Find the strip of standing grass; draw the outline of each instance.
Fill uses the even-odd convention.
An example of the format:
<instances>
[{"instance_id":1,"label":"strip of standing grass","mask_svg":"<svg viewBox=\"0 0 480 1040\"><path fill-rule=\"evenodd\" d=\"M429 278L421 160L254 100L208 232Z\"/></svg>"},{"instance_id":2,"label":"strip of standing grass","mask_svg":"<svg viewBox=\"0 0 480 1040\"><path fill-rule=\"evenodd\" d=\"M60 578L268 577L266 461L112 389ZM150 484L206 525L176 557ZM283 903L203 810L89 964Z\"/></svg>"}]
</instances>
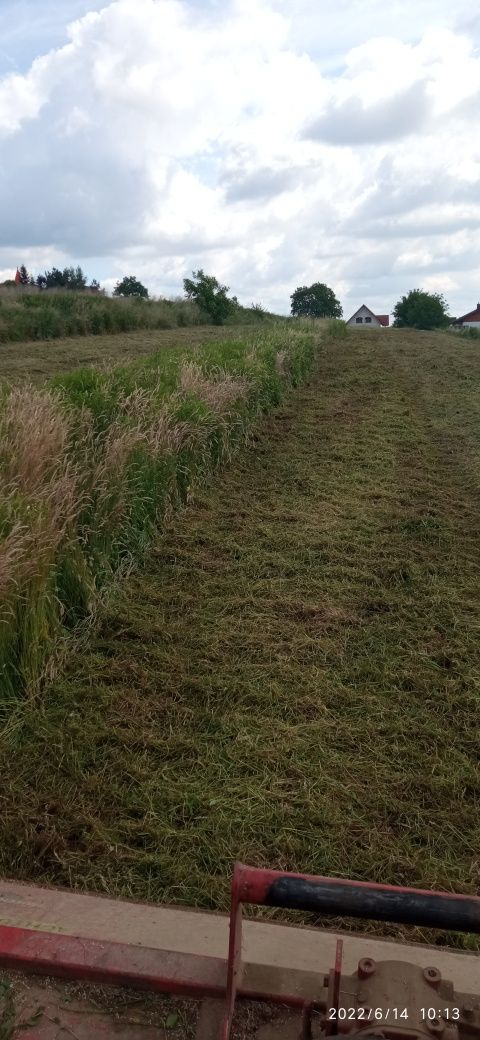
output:
<instances>
[{"instance_id":1,"label":"strip of standing grass","mask_svg":"<svg viewBox=\"0 0 480 1040\"><path fill-rule=\"evenodd\" d=\"M0 866L4 874L141 898L226 908L231 863L236 857L258 865L459 891L477 892L480 849L478 735L479 676L478 495L480 468L480 360L472 345L452 346L449 336L392 332L380 337L356 332L343 343L323 342L315 378L260 424L255 441L215 485L201 491L188 511L173 520L146 569L119 588L104 611L99 635L70 661L68 677L50 685L41 702L17 717L4 739L5 782L1 794ZM449 938L467 946L469 938Z\"/></svg>"},{"instance_id":2,"label":"strip of standing grass","mask_svg":"<svg viewBox=\"0 0 480 1040\"><path fill-rule=\"evenodd\" d=\"M150 300L132 297L124 298L110 298L100 293L65 290L56 291L48 290L39 291L33 288L0 289L0 343L19 342L26 340L49 341L65 337L92 336L121 333L141 329L165 329L212 324L210 316L201 310L194 301L179 298ZM245 308L237 305L227 320L231 325L269 325L278 322L278 317L258 307Z\"/></svg>"},{"instance_id":3,"label":"strip of standing grass","mask_svg":"<svg viewBox=\"0 0 480 1040\"><path fill-rule=\"evenodd\" d=\"M205 342L226 342L231 339L236 340L251 336L252 330L246 326L234 327L217 327L203 325L193 327L162 330L145 329L123 333L100 335L93 337L76 337L60 339L46 343L40 341L3 344L0 348L0 380L13 385L27 382L39 386L58 374L89 366L105 368L128 363L150 355L166 348L187 349L194 352Z\"/></svg>"},{"instance_id":4,"label":"strip of standing grass","mask_svg":"<svg viewBox=\"0 0 480 1040\"><path fill-rule=\"evenodd\" d=\"M225 461L245 438L257 415L277 405L285 388L302 380L312 361L312 338L308 333L280 330L254 339L205 344L192 361L192 354L166 350L143 361L105 371L83 369L57 378L47 391L23 387L3 393L0 426L0 710L7 715L19 694L37 690L65 629L71 629L93 613L100 589L143 557L166 515L188 501L192 486Z\"/></svg>"}]
</instances>

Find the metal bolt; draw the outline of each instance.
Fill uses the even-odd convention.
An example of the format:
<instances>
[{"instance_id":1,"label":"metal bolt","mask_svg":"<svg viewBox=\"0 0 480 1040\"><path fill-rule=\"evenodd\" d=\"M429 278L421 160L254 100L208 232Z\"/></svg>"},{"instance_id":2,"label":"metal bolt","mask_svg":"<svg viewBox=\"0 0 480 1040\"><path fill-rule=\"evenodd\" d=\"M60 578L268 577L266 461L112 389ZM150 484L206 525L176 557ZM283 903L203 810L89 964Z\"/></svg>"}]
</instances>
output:
<instances>
[{"instance_id":1,"label":"metal bolt","mask_svg":"<svg viewBox=\"0 0 480 1040\"><path fill-rule=\"evenodd\" d=\"M436 1035L442 1034L445 1028L444 1023L437 1018L428 1021L427 1026L429 1030L433 1033L438 1034Z\"/></svg>"},{"instance_id":2,"label":"metal bolt","mask_svg":"<svg viewBox=\"0 0 480 1040\"><path fill-rule=\"evenodd\" d=\"M474 1009L472 1005L468 1003L467 1003L463 1005L462 1010L462 1014L464 1018L470 1019L473 1017L474 1013Z\"/></svg>"},{"instance_id":3,"label":"metal bolt","mask_svg":"<svg viewBox=\"0 0 480 1040\"><path fill-rule=\"evenodd\" d=\"M441 972L437 968L433 967L426 967L423 972L423 975L426 981L431 985L436 987L440 984L441 980Z\"/></svg>"},{"instance_id":4,"label":"metal bolt","mask_svg":"<svg viewBox=\"0 0 480 1040\"><path fill-rule=\"evenodd\" d=\"M358 976L361 978L367 978L373 974L374 974L376 967L375 961L370 958L362 958L358 964Z\"/></svg>"}]
</instances>

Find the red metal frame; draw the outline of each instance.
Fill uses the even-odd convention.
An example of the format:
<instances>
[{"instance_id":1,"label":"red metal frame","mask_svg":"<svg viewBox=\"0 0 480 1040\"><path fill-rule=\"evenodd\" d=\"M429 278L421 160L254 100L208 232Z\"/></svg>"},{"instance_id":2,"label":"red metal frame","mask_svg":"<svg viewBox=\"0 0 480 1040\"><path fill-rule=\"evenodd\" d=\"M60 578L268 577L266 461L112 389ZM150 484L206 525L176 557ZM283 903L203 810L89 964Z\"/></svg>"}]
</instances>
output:
<instances>
[{"instance_id":1,"label":"red metal frame","mask_svg":"<svg viewBox=\"0 0 480 1040\"><path fill-rule=\"evenodd\" d=\"M328 993L327 1004L329 1008L333 1008L337 1013L327 1018L326 1025L326 1035L333 1035L337 1034L339 1001L343 954L343 940L337 940L336 948L335 967L330 970L328 984Z\"/></svg>"},{"instance_id":2,"label":"red metal frame","mask_svg":"<svg viewBox=\"0 0 480 1040\"><path fill-rule=\"evenodd\" d=\"M346 916L362 917L377 920L404 921L414 924L428 923L433 927L452 927L462 931L480 932L480 897L364 882L254 868L236 862L232 884L229 950L225 1014L220 1040L229 1040L236 996L240 988L242 977L241 942L242 928L242 904L285 906L309 910L316 909L325 914L342 913ZM337 1007L340 987L343 942L337 942L335 966L329 973L329 1005Z\"/></svg>"},{"instance_id":3,"label":"red metal frame","mask_svg":"<svg viewBox=\"0 0 480 1040\"><path fill-rule=\"evenodd\" d=\"M109 941L103 942L97 940L0 925L0 967L37 974L48 974L65 978L125 986L137 989L197 997L210 996L223 997L225 993L225 960L218 958L193 956Z\"/></svg>"},{"instance_id":4,"label":"red metal frame","mask_svg":"<svg viewBox=\"0 0 480 1040\"><path fill-rule=\"evenodd\" d=\"M346 889L359 892L388 893L405 897L425 897L426 902L436 899L459 908L467 905L475 907L478 918L478 931L480 931L480 897L454 893L400 886L305 874L250 867L238 862L235 865L232 886L232 900L235 895L240 902L261 905L274 905L269 898L272 886L277 882L291 879L340 890Z\"/></svg>"},{"instance_id":5,"label":"red metal frame","mask_svg":"<svg viewBox=\"0 0 480 1040\"><path fill-rule=\"evenodd\" d=\"M112 930L110 939L82 938L75 931L54 933L56 913L42 915L42 900L36 901L35 891L29 893L23 905L21 892L4 898L9 905L31 906L32 924L29 928L30 912L18 914L25 926L0 925L0 966L75 979L129 986L137 989L174 993L197 998L207 996L225 998L225 1014L220 1040L229 1040L236 995L304 1007L306 1020L317 1002L325 1001L325 987L330 982L328 998L332 1007L338 999L342 962L342 944L338 942L335 965L324 980L325 965L319 965L318 988L312 971L302 986L294 985L289 993L284 969L266 972L262 963L257 969L250 964L244 978L242 958L242 906L245 902L313 910L320 916L327 913L387 920L427 921L431 925L480 932L480 898L421 890L257 869L236 863L232 885L228 962L223 955L222 944L214 946L216 956L205 955L200 947L179 947L180 953L168 948L168 932L165 936L166 948L153 948L153 935L150 929L152 947L142 945L142 928L137 928L135 941L123 941L129 930ZM106 902L118 914L126 904ZM50 931L46 922L43 931L41 921L53 921Z\"/></svg>"}]
</instances>

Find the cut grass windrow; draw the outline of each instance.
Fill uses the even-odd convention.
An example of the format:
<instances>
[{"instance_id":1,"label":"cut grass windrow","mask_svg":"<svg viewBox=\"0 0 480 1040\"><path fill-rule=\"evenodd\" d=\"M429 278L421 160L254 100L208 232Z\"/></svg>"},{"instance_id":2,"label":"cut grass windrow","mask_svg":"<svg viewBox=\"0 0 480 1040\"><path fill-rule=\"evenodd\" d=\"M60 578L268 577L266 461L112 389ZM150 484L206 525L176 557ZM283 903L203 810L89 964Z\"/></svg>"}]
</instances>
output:
<instances>
[{"instance_id":1,"label":"cut grass windrow","mask_svg":"<svg viewBox=\"0 0 480 1040\"><path fill-rule=\"evenodd\" d=\"M118 574L143 557L166 514L188 501L193 486L226 460L245 438L258 414L279 404L284 387L296 385L307 373L313 357L313 335L283 328L254 338L205 344L194 353L170 349L142 361L104 371L85 368L55 379L47 390L24 385L2 393L0 423L0 711L7 716L20 692L35 691L65 630L92 616L100 591Z\"/></svg>"},{"instance_id":2,"label":"cut grass windrow","mask_svg":"<svg viewBox=\"0 0 480 1040\"><path fill-rule=\"evenodd\" d=\"M103 611L98 634L70 659L67 677L49 684L40 700L13 716L3 742L4 781L0 794L0 864L3 874L139 898L226 909L232 861L389 883L477 893L480 850L478 721L480 676L479 617L480 358L474 344L452 342L453 337L391 331L378 335L355 332L343 342L322 341L314 378L257 426L254 441L217 480L197 493L189 509L171 519L145 569L118 586Z\"/></svg>"}]
</instances>

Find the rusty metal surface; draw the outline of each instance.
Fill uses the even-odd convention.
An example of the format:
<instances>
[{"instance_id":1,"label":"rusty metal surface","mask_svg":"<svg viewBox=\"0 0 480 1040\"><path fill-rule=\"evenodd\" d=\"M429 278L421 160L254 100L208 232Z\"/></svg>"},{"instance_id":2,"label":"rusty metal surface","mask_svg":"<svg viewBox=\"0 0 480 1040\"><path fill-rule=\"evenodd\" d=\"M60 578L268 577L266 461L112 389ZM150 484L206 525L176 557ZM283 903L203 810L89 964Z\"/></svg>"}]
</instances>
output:
<instances>
[{"instance_id":1,"label":"rusty metal surface","mask_svg":"<svg viewBox=\"0 0 480 1040\"><path fill-rule=\"evenodd\" d=\"M388 1040L480 1040L480 955L345 934L342 938L323 929L303 928L242 919L240 893L232 905L228 1007L233 1012L236 995L305 1008L309 1018L291 1012L280 1026L287 1039L312 1040L329 1035L381 1036ZM101 897L0 881L0 966L157 992L225 997L227 982L228 921L225 916L168 907L141 905ZM382 1021L359 1018L359 1009L397 999L409 989L409 1021ZM330 971L332 980L331 996L337 1012L349 998L354 1014L331 1025L326 1019L329 1003L327 987ZM419 1001L427 992L444 1001L435 1014L439 1021L422 1017ZM240 1034L236 1025L245 1005L238 1005L231 1036L262 1038L261 1029L268 1034L268 1020ZM463 1008L455 1025L442 1017L449 995ZM29 1040L52 1040L47 1017L41 1033L21 1032ZM69 1023L64 1035L76 1034L83 1040L84 1031ZM88 1037L103 1037L101 1020ZM344 943L342 964L338 943ZM216 1026L212 1040L220 1036ZM222 1037L229 1037L224 1024ZM397 962L392 970L386 962Z\"/></svg>"},{"instance_id":2,"label":"rusty metal surface","mask_svg":"<svg viewBox=\"0 0 480 1040\"><path fill-rule=\"evenodd\" d=\"M230 1040L236 997L245 984L242 957L242 906L247 903L313 911L326 914L435 927L480 934L480 897L297 874L251 867L236 862L232 881L229 947L224 1020L219 1033L220 1040ZM324 1012L323 1032L330 1038L342 1034L359 1035L366 1030L369 1036L380 1035L383 1040L418 1040L435 1035L443 1040L458 1040L461 1031L477 1036L476 1012L471 1012L467 1022L463 1021L452 981L443 982L440 970L424 964L420 966L403 962L376 962L371 958L360 958L354 978L347 978L343 968L343 941L339 939L336 945L335 963L326 976L319 968L315 998L301 1001L290 995L289 1004L304 1003L304 1038L310 1040L312 1011L315 1006ZM434 989L437 1005L427 1002ZM455 1007L446 1000L457 1001ZM347 983L349 987L348 993L343 992Z\"/></svg>"},{"instance_id":3,"label":"rusty metal surface","mask_svg":"<svg viewBox=\"0 0 480 1040\"><path fill-rule=\"evenodd\" d=\"M20 928L30 932L122 944L129 947L177 953L186 958L213 958L225 965L229 939L229 921L226 915L186 908L113 899L104 895L30 885L0 879L0 925ZM337 931L305 926L301 927L258 919L245 919L242 930L243 985L246 991L268 990L274 974L279 992L285 992L286 985L307 997L315 994L318 983L318 971L328 972L334 961L337 940L342 937ZM352 974L360 958L371 957L379 961L395 959L424 966L434 955L440 959L443 974L451 979L456 987L480 994L480 954L405 942L400 945L393 940L349 933L345 938L343 971Z\"/></svg>"}]
</instances>

